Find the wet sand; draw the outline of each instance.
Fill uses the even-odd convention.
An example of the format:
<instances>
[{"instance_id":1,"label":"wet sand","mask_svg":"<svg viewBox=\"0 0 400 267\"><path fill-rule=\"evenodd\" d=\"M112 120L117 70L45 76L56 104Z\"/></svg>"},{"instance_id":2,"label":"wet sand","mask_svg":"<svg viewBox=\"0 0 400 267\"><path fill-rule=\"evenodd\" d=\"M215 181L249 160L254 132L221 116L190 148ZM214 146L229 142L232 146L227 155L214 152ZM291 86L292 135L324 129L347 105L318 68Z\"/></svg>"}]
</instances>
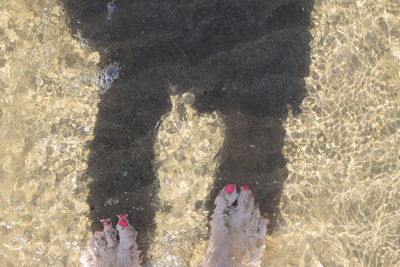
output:
<instances>
[{"instance_id":1,"label":"wet sand","mask_svg":"<svg viewBox=\"0 0 400 267\"><path fill-rule=\"evenodd\" d=\"M81 179L87 167L88 143L93 137L93 129L97 112L98 94L98 86L82 83L82 76L94 77L99 61L99 53L81 49L81 43L76 40L65 23L65 17L61 7L52 1L1 1L0 6L1 58L0 77L1 97L0 108L1 112L0 171L0 233L1 237L0 252L0 266L76 266L80 248L84 242L88 226L87 183Z\"/></svg>"},{"instance_id":2,"label":"wet sand","mask_svg":"<svg viewBox=\"0 0 400 267\"><path fill-rule=\"evenodd\" d=\"M0 35L2 39L0 58L1 112L1 169L0 263L4 266L78 266L79 249L84 247L87 233L100 227L99 218L127 211L140 233L140 246L145 252L148 265L183 266L194 265L205 251L208 230L206 225L216 192L226 183L249 184L262 206L273 217L263 264L277 266L394 266L400 262L398 254L399 240L399 133L400 5L393 1L317 1L313 4L306 1L243 2L199 1L188 3L113 1L80 2L76 1L18 1L1 2ZM187 98L186 91L195 96Z\"/></svg>"},{"instance_id":3,"label":"wet sand","mask_svg":"<svg viewBox=\"0 0 400 267\"><path fill-rule=\"evenodd\" d=\"M307 96L300 105L302 112L298 117L289 116L284 125L286 132L283 154L288 161L287 166L289 174L284 186L281 208L283 219L281 231L272 234L270 246L265 258L265 265L326 266L394 266L399 264L400 208L398 198L400 192L399 165L400 88L399 27L400 3L391 1L382 1L375 3L366 1L321 2L315 5L313 12L314 27L311 33L313 37L312 41L310 74L306 80Z\"/></svg>"}]
</instances>

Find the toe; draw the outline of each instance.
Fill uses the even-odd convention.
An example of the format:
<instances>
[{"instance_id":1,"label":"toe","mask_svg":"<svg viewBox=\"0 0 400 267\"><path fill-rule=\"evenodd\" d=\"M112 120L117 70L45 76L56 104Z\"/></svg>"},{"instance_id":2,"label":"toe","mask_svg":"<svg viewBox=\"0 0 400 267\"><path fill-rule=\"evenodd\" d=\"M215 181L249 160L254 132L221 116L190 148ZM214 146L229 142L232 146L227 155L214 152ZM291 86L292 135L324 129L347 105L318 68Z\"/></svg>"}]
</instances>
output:
<instances>
[{"instance_id":1,"label":"toe","mask_svg":"<svg viewBox=\"0 0 400 267\"><path fill-rule=\"evenodd\" d=\"M103 223L103 230L104 232L107 245L105 245L109 248L114 248L117 244L117 233L113 226L112 227L111 218L106 218L99 221Z\"/></svg>"},{"instance_id":2,"label":"toe","mask_svg":"<svg viewBox=\"0 0 400 267\"><path fill-rule=\"evenodd\" d=\"M241 211L242 212L247 214L248 212L252 213L251 212L254 207L254 197L252 192L248 186L246 185L245 185L241 187L241 190L238 199L238 207L240 207Z\"/></svg>"},{"instance_id":3,"label":"toe","mask_svg":"<svg viewBox=\"0 0 400 267\"><path fill-rule=\"evenodd\" d=\"M119 239L119 244L117 254L117 266L140 266L141 259L140 258L140 252L137 245L136 240L137 236L137 232L135 228L129 224L129 222L127 219L127 214L123 214L123 216L120 215L118 216L119 220L116 228L117 228L119 235L120 241Z\"/></svg>"},{"instance_id":4,"label":"toe","mask_svg":"<svg viewBox=\"0 0 400 267\"><path fill-rule=\"evenodd\" d=\"M260 237L264 238L267 232L267 227L270 222L269 217L268 219L268 214L265 213L261 218L259 222L259 227L258 225L259 233Z\"/></svg>"},{"instance_id":5,"label":"toe","mask_svg":"<svg viewBox=\"0 0 400 267\"><path fill-rule=\"evenodd\" d=\"M233 183L224 187L216 198L214 202L216 206L215 211L214 209L214 214L221 214L231 207L230 206L236 201L236 200L238 196L237 189L236 191L236 187Z\"/></svg>"},{"instance_id":6,"label":"toe","mask_svg":"<svg viewBox=\"0 0 400 267\"><path fill-rule=\"evenodd\" d=\"M250 219L249 226L252 229L258 229L258 226L261 218L261 214L259 209L259 205L257 204L256 204L253 211Z\"/></svg>"},{"instance_id":7,"label":"toe","mask_svg":"<svg viewBox=\"0 0 400 267\"><path fill-rule=\"evenodd\" d=\"M232 226L238 228L244 228L245 231L248 227L248 221L249 223L251 217L254 204L254 198L250 196L252 195L251 191L248 186L242 186L239 195L237 199L237 203L236 207L232 207L231 212L232 210Z\"/></svg>"},{"instance_id":8,"label":"toe","mask_svg":"<svg viewBox=\"0 0 400 267\"><path fill-rule=\"evenodd\" d=\"M222 197L226 200L228 205L231 205L237 200L238 196L237 189L235 185L233 184L232 184L225 186L221 191Z\"/></svg>"}]
</instances>

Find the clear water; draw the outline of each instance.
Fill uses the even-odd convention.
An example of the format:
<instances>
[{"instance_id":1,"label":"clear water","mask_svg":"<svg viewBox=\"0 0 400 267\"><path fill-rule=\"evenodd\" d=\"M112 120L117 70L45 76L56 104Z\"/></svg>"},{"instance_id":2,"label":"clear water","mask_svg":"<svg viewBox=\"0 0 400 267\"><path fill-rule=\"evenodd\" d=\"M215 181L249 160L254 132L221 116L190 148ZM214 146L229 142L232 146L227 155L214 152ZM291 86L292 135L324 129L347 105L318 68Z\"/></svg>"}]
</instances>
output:
<instances>
[{"instance_id":1,"label":"clear water","mask_svg":"<svg viewBox=\"0 0 400 267\"><path fill-rule=\"evenodd\" d=\"M302 29L294 32L305 39L288 38L291 33L278 32L279 27L296 28L301 22L270 20L271 32L256 31L244 34L248 29L234 23L241 13L234 8L226 14L233 19L226 23L247 37L242 41L224 34L223 44L205 39L197 46L186 45L178 58L187 58L187 63L181 63L175 56L167 57L168 47L158 53L153 41L175 35L174 27L156 30L146 28L147 12L141 26L147 37L131 40L121 31L109 36L94 33L97 29L120 23L128 14L121 8L125 1L100 1L94 4L91 16L81 16L70 9L78 5L73 1L51 1L5 0L0 3L0 163L0 266L78 266L79 250L85 246L87 234L96 227L99 216L112 216L121 211L127 211L142 235L140 242L147 255L149 266L193 266L204 252L207 242L207 221L215 191L228 181L250 184L264 209L271 214L273 222L263 263L267 266L395 266L400 264L399 162L400 158L400 2L387 0L377 1L316 1L312 7L310 31ZM280 51L273 42L281 44L288 40L289 51L299 60L290 65L288 58L281 54L264 67L263 61L271 58L266 51ZM285 16L293 10L281 8L287 1L276 1L265 8L276 8L275 16ZM257 83L272 83L271 95L265 96L257 88ZM239 73L219 69L219 66L244 66ZM166 90L154 90L162 85L155 77L171 82ZM131 52L148 44L152 49L137 55ZM166 5L150 12L171 12ZM214 8L204 7L202 12L214 14ZM222 85L216 82L219 74L225 79ZM202 45L214 46L212 50L201 50ZM294 88L283 93L273 88ZM150 71L137 74L144 66ZM304 57L297 57L304 50Z\"/></svg>"}]
</instances>

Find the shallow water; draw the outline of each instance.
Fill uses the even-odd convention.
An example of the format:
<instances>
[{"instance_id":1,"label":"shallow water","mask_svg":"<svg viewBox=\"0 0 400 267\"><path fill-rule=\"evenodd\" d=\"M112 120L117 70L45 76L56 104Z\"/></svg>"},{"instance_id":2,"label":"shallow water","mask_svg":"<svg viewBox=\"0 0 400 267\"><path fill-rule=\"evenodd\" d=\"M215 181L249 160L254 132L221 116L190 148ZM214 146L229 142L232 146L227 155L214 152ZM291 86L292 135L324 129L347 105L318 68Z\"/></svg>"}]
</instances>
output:
<instances>
[{"instance_id":1,"label":"shallow water","mask_svg":"<svg viewBox=\"0 0 400 267\"><path fill-rule=\"evenodd\" d=\"M316 4L313 14L314 22L310 74L306 79L308 95L303 101L301 107L303 113L296 117L289 116L285 124L286 132L284 154L288 162L289 177L286 181L281 207L285 226L271 236L270 251L267 255L265 263L279 265L330 266L398 266L400 259L399 249L400 219L398 196L400 192L399 168L400 84L400 59L399 55L400 35L400 3L396 1L328 1Z\"/></svg>"},{"instance_id":2,"label":"shallow water","mask_svg":"<svg viewBox=\"0 0 400 267\"><path fill-rule=\"evenodd\" d=\"M167 6L159 6L161 31L151 27L153 6L128 6L133 10L121 8L125 1L100 1L71 13L74 2L12 0L0 2L0 113L1 119L0 164L0 262L2 266L78 266L79 250L84 247L87 233L99 226L95 221L101 216L113 216L121 211L127 211L142 235L140 242L151 266L193 266L204 252L207 242L207 221L212 200L222 185L231 181L250 184L263 209L271 213L273 225L269 235L263 264L273 266L395 266L400 264L399 162L400 90L400 7L399 1L316 1L312 8L312 29L303 26L307 17L296 5L284 5L292 1L276 1L272 4L255 3L253 32L241 25L242 13L229 4L226 13L219 13L212 4L196 3L201 7L179 6L187 14L193 8L196 19L207 25L222 25L223 30L212 28L214 34L222 36L221 42L208 36L203 26L184 36L183 53L175 51L177 31L184 19ZM142 30L148 34L136 40L129 33L136 32L136 28L128 29L123 22L134 14L135 7ZM268 20L268 27L264 25L261 14L282 16ZM125 25L111 35L104 34L115 25ZM239 38L225 34L226 25L233 25L230 34L238 34ZM170 13L176 15L171 21L161 16ZM218 22L204 21L210 13ZM265 7L265 12L258 13L257 7ZM286 20L289 13L298 18ZM268 50L282 54L268 54ZM224 24L227 17L234 19Z\"/></svg>"}]
</instances>

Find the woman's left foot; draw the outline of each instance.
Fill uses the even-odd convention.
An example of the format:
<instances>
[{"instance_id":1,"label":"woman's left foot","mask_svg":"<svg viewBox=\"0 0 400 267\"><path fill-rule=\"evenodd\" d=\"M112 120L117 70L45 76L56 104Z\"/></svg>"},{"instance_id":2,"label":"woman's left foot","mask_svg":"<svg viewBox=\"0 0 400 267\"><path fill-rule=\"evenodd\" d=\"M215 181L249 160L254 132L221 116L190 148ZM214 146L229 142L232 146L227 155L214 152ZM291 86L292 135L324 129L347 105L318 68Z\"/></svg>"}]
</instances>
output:
<instances>
[{"instance_id":1,"label":"woman's left foot","mask_svg":"<svg viewBox=\"0 0 400 267\"><path fill-rule=\"evenodd\" d=\"M95 232L88 242L88 249L82 252L80 262L86 267L108 266L127 267L133 267L140 266L141 261L140 254L136 241L137 237L137 232L134 227L130 225L127 219L128 215L126 214L120 214L118 217L117 231L113 227L110 218L103 219L99 220L103 223L103 230L99 230ZM119 240L117 239L117 235L119 235Z\"/></svg>"}]
</instances>

